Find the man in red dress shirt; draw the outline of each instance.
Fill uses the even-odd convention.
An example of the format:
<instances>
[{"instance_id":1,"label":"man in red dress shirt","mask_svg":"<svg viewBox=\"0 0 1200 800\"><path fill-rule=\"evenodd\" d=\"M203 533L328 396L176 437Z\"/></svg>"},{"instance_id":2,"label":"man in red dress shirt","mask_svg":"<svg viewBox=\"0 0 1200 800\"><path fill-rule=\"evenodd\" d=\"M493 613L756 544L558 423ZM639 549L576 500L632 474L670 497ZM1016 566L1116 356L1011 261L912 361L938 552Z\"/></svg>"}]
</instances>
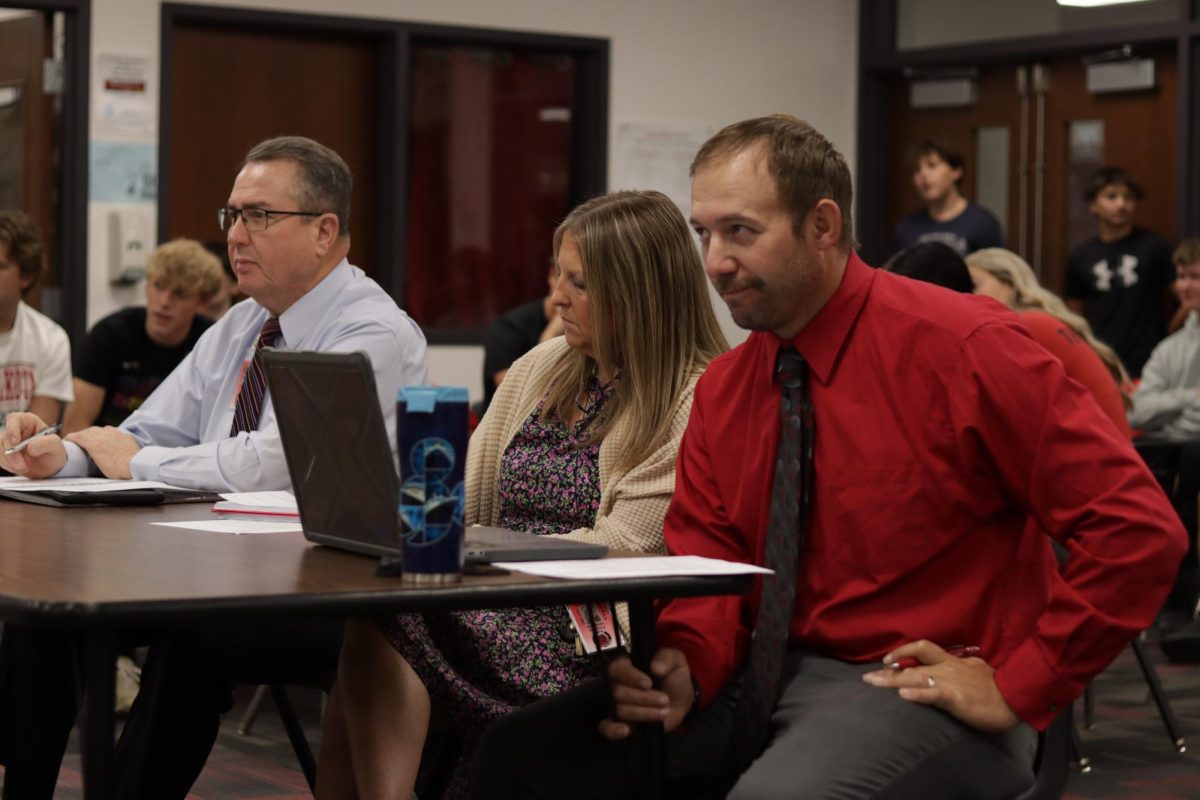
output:
<instances>
[{"instance_id":1,"label":"man in red dress shirt","mask_svg":"<svg viewBox=\"0 0 1200 800\"><path fill-rule=\"evenodd\" d=\"M713 361L697 387L691 419L680 450L675 495L663 529L670 552L762 564L780 422L780 387L774 368L779 348L793 345L806 360L815 429L812 500L798 562L780 696L770 719L768 743L748 764L735 758L737 704L760 595L676 599L663 606L656 629L660 645L647 676L622 657L609 666L607 679L529 707L494 726L477 754L474 789L481 797L628 797L644 778L629 743L633 722L662 721L667 731L668 779L689 797L1013 798L1031 783L1035 728L1044 728L1158 611L1185 547L1185 533L1152 476L1085 389L1067 378L1059 362L1031 340L1015 317L991 302L872 269L852 252L851 183L844 159L823 136L801 120L781 115L730 125L705 144L693 164L692 222L701 240L707 273L739 325L754 331L743 345ZM1060 572L1046 537L1062 543L1071 556ZM946 650L968 644L978 654L959 658Z\"/></svg>"}]
</instances>

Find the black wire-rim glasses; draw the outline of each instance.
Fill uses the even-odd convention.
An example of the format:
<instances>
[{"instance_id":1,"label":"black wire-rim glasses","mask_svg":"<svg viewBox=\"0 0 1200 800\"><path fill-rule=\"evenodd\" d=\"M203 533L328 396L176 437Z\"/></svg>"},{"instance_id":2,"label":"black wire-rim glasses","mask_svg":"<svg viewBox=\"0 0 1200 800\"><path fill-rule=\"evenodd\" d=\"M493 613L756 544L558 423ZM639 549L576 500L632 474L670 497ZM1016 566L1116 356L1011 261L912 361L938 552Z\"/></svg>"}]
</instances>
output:
<instances>
[{"instance_id":1,"label":"black wire-rim glasses","mask_svg":"<svg viewBox=\"0 0 1200 800\"><path fill-rule=\"evenodd\" d=\"M252 207L240 208L225 206L218 209L217 213L219 228L226 233L241 219L246 230L252 232L261 232L272 224L271 217L301 216L310 217L318 217L329 212L285 211Z\"/></svg>"}]
</instances>

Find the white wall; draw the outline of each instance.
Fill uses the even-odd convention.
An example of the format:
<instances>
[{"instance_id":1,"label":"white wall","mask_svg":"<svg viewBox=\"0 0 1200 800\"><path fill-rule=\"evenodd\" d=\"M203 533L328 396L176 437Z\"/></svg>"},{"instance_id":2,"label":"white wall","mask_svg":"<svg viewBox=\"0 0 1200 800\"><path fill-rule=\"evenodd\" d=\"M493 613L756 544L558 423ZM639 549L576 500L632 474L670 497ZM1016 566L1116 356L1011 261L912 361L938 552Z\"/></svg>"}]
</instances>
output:
<instances>
[{"instance_id":1,"label":"white wall","mask_svg":"<svg viewBox=\"0 0 1200 800\"><path fill-rule=\"evenodd\" d=\"M836 143L853 165L857 75L857 4L843 0L493 0L340 0L257 0L221 4L291 12L330 14L600 37L611 41L609 176L622 173L612 153L618 128L625 123L652 123L714 129L743 118L781 111L807 119ZM160 29L159 0L93 0L93 73L99 53L146 55L157 64ZM110 287L103 270L108 244L105 203L90 203L88 324L120 307L140 301L140 287ZM482 349L477 347L431 347L431 376L437 383L467 385L473 397L481 396ZM732 342L744 338L718 300L717 311Z\"/></svg>"}]
</instances>

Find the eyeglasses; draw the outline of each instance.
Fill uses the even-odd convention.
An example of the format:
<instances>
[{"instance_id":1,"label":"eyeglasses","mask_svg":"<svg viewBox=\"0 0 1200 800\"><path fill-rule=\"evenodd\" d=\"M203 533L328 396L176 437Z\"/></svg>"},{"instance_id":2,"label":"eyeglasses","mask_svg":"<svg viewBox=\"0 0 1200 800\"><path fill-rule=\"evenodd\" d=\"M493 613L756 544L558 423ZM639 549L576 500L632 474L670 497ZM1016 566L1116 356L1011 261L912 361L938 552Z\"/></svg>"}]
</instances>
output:
<instances>
[{"instance_id":1,"label":"eyeglasses","mask_svg":"<svg viewBox=\"0 0 1200 800\"><path fill-rule=\"evenodd\" d=\"M218 209L217 213L219 226L222 231L227 233L236 223L240 217L246 230L252 232L261 232L270 226L273 222L272 217L298 216L317 217L329 212L283 211L251 207L241 208L226 206Z\"/></svg>"}]
</instances>

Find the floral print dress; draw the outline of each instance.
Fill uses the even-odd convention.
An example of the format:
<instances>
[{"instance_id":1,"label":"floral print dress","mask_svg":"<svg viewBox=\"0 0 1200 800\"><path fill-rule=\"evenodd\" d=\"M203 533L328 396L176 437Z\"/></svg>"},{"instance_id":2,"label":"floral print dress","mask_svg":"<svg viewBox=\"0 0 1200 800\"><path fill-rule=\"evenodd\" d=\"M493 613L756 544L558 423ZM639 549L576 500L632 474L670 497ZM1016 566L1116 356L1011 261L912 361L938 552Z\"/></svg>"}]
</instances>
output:
<instances>
[{"instance_id":1,"label":"floral print dress","mask_svg":"<svg viewBox=\"0 0 1200 800\"><path fill-rule=\"evenodd\" d=\"M417 673L429 691L434 708L448 715L463 750L445 798L468 797L467 775L475 743L488 723L523 705L568 689L599 673L594 659L576 653L574 634L564 606L547 607L474 611L448 611L398 615L384 626L385 635ZM599 444L587 442L587 432L596 421L610 392L592 377L580 405L584 416L570 428L558 420L545 420L540 402L505 449L497 481L500 526L542 535L593 527L600 502Z\"/></svg>"}]
</instances>

